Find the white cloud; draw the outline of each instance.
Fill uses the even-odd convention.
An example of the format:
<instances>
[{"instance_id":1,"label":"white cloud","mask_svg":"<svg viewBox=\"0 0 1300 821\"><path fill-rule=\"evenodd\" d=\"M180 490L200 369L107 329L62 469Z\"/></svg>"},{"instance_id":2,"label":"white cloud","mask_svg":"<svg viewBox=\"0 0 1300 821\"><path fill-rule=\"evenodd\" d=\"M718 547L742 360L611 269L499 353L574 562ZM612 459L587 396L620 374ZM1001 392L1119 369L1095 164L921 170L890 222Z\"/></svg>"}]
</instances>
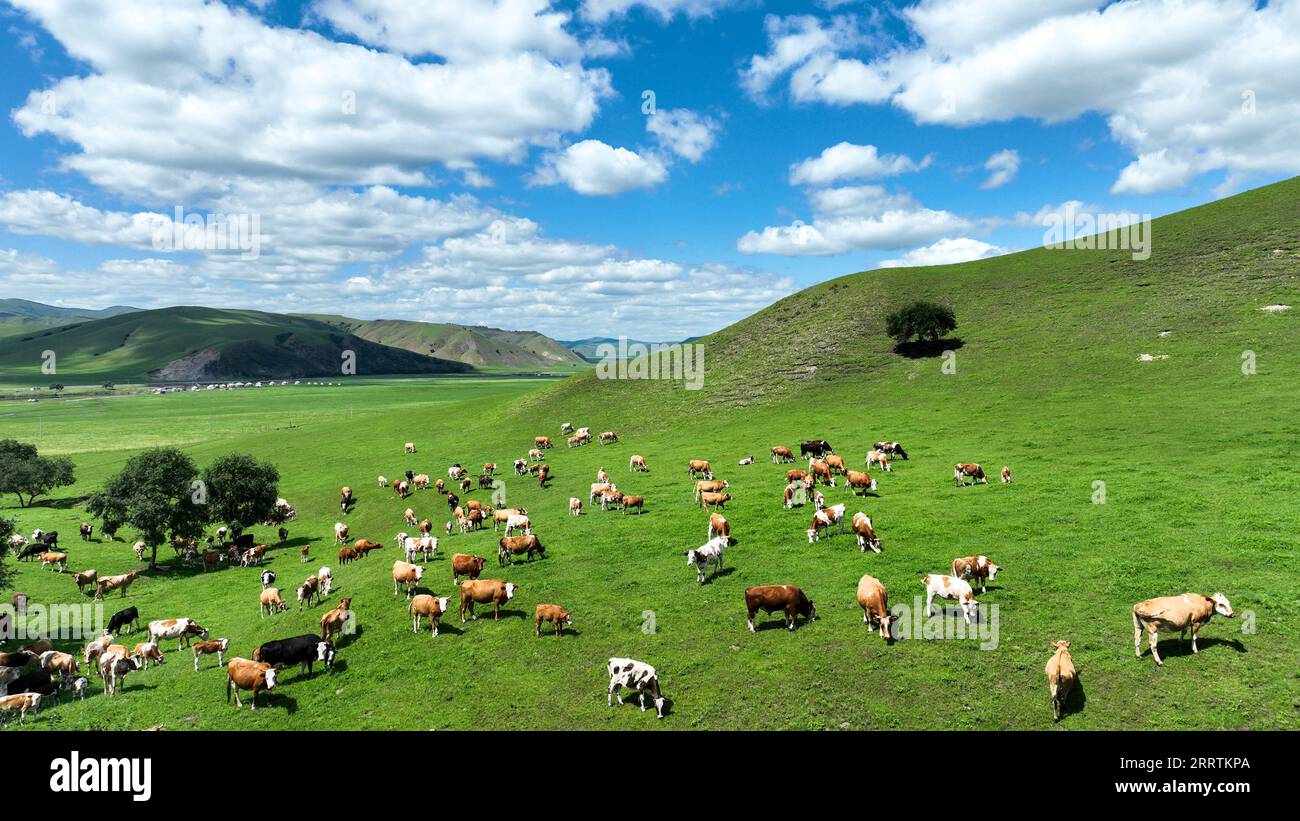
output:
<instances>
[{"instance_id":1,"label":"white cloud","mask_svg":"<svg viewBox=\"0 0 1300 821\"><path fill-rule=\"evenodd\" d=\"M682 14L692 19L711 16L725 7L738 4L742 0L583 0L581 8L582 17L594 23L604 23L613 18L626 16L633 8L640 7L666 22L678 14Z\"/></svg>"},{"instance_id":2,"label":"white cloud","mask_svg":"<svg viewBox=\"0 0 1300 821\"><path fill-rule=\"evenodd\" d=\"M989 190L1000 187L1010 182L1017 176L1020 164L1020 158L1018 152L1013 149L1006 149L990 156L983 167L991 173L981 186L982 189Z\"/></svg>"},{"instance_id":3,"label":"white cloud","mask_svg":"<svg viewBox=\"0 0 1300 821\"><path fill-rule=\"evenodd\" d=\"M666 164L653 154L636 152L626 148L614 147L597 140L584 140L559 151L548 153L530 180L531 185L545 186L563 183L579 194L594 196L607 196L630 190L652 188L667 179L668 174Z\"/></svg>"},{"instance_id":4,"label":"white cloud","mask_svg":"<svg viewBox=\"0 0 1300 821\"><path fill-rule=\"evenodd\" d=\"M971 238L944 238L928 246L912 249L899 258L883 260L878 266L882 268L944 265L986 258L1005 254L1009 250Z\"/></svg>"},{"instance_id":5,"label":"white cloud","mask_svg":"<svg viewBox=\"0 0 1300 821\"><path fill-rule=\"evenodd\" d=\"M872 179L909 173L928 167L932 157L923 158L919 163L904 155L880 154L875 145L856 145L845 141L824 149L819 156L805 159L791 166L789 180L791 185L824 185L848 179Z\"/></svg>"},{"instance_id":6,"label":"white cloud","mask_svg":"<svg viewBox=\"0 0 1300 821\"><path fill-rule=\"evenodd\" d=\"M713 145L720 126L716 120L687 109L657 110L647 118L646 130L655 136L663 148L693 163L698 163Z\"/></svg>"},{"instance_id":7,"label":"white cloud","mask_svg":"<svg viewBox=\"0 0 1300 821\"><path fill-rule=\"evenodd\" d=\"M792 99L836 105L889 103L908 112L917 123L965 126L1028 117L1051 123L1070 120L1090 110L1106 117L1112 136L1136 156L1113 183L1113 192L1144 194L1181 186L1203 172L1224 171L1226 190L1257 173L1300 173L1300 47L1288 33L1300 30L1300 2L1286 0L1260 5L1251 0L1049 0L1029 4L1014 0L924 0L902 12L911 32L886 47L859 36L860 28L842 16L826 20L802 15L768 20L769 52L754 56L741 74L741 84L750 94L761 95L786 74Z\"/></svg>"}]
</instances>

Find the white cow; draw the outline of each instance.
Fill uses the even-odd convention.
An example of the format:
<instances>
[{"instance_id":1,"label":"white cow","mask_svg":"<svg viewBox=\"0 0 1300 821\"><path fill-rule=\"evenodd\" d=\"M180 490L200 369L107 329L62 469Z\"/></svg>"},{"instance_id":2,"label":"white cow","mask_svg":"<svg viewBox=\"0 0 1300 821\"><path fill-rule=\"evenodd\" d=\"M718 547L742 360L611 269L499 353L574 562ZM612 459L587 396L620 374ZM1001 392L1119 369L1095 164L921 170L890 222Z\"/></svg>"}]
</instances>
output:
<instances>
[{"instance_id":1,"label":"white cow","mask_svg":"<svg viewBox=\"0 0 1300 821\"><path fill-rule=\"evenodd\" d=\"M643 662L628 658L611 657L608 661L607 669L610 677L607 699L607 705L612 707L616 695L621 706L624 702L619 689L623 687L637 691L642 713L646 710L646 696L648 692L651 696L659 719L663 719L665 700L662 695L655 668Z\"/></svg>"},{"instance_id":2,"label":"white cow","mask_svg":"<svg viewBox=\"0 0 1300 821\"><path fill-rule=\"evenodd\" d=\"M926 613L932 613L932 603L935 596L946 599L955 600L960 604L966 624L972 623L972 614L977 613L978 604L975 599L972 588L968 582L950 575L928 574L923 579L926 589L927 600L926 605Z\"/></svg>"},{"instance_id":3,"label":"white cow","mask_svg":"<svg viewBox=\"0 0 1300 821\"><path fill-rule=\"evenodd\" d=\"M696 567L697 581L702 584L706 577L709 566L716 564L718 572L722 569L724 549L728 540L724 537L711 538L706 544L698 548L686 551L687 565Z\"/></svg>"},{"instance_id":4,"label":"white cow","mask_svg":"<svg viewBox=\"0 0 1300 821\"><path fill-rule=\"evenodd\" d=\"M510 536L516 530L522 530L525 535L531 535L531 525L527 516L519 515L510 515L507 520L506 525L506 536Z\"/></svg>"},{"instance_id":5,"label":"white cow","mask_svg":"<svg viewBox=\"0 0 1300 821\"><path fill-rule=\"evenodd\" d=\"M317 577L319 585L319 596L323 598L328 596L332 587L332 572L330 567L326 566L321 566L318 572Z\"/></svg>"}]
</instances>

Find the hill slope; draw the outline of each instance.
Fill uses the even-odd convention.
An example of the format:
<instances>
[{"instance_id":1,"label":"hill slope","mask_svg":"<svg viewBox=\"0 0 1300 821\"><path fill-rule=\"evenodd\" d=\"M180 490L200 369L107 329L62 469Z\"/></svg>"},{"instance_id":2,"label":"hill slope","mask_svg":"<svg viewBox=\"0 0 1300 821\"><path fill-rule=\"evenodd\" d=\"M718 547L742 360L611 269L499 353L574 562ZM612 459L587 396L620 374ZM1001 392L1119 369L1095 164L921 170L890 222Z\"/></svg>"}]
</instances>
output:
<instances>
[{"instance_id":1,"label":"hill slope","mask_svg":"<svg viewBox=\"0 0 1300 821\"><path fill-rule=\"evenodd\" d=\"M11 335L28 333L32 331L68 324L77 321L107 318L140 310L129 306L114 306L102 309L69 308L44 304L23 299L0 299L0 338Z\"/></svg>"},{"instance_id":2,"label":"hill slope","mask_svg":"<svg viewBox=\"0 0 1300 821\"><path fill-rule=\"evenodd\" d=\"M48 382L41 370L44 351L54 351L59 381L112 379L117 381L259 379L341 375L344 351L355 351L357 375L460 373L472 370L466 365L373 343L316 320L241 310L223 310L195 307L176 307L128 314L11 337L0 354L0 378Z\"/></svg>"},{"instance_id":3,"label":"hill slope","mask_svg":"<svg viewBox=\"0 0 1300 821\"><path fill-rule=\"evenodd\" d=\"M370 341L440 358L462 362L478 367L526 368L572 367L582 364L582 359L559 343L537 332L525 331L507 331L493 328L401 320L360 320L339 316L313 316Z\"/></svg>"}]
</instances>

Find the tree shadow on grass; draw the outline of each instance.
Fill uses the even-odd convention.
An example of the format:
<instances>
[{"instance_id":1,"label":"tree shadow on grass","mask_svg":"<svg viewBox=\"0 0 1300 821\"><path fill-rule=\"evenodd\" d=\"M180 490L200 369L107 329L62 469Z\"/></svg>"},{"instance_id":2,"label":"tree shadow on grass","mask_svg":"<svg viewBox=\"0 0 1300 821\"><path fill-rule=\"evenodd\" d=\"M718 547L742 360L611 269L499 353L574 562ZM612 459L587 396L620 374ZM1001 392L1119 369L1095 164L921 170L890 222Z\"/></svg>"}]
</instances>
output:
<instances>
[{"instance_id":1,"label":"tree shadow on grass","mask_svg":"<svg viewBox=\"0 0 1300 821\"><path fill-rule=\"evenodd\" d=\"M915 340L896 344L893 351L909 359L921 359L938 357L945 351L958 349L964 346L964 341L960 338L948 338L936 340Z\"/></svg>"}]
</instances>

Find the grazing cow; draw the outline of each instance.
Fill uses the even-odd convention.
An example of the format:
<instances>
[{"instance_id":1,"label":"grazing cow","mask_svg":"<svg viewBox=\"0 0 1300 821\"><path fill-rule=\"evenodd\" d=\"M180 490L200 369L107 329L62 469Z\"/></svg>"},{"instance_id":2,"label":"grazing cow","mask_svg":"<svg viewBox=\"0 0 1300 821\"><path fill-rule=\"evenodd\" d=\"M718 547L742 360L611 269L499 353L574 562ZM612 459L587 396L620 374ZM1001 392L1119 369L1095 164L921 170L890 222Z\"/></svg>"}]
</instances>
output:
<instances>
[{"instance_id":1,"label":"grazing cow","mask_svg":"<svg viewBox=\"0 0 1300 821\"><path fill-rule=\"evenodd\" d=\"M389 481L384 475L379 475L377 478L378 487L382 489L383 488L387 488L389 485Z\"/></svg>"},{"instance_id":2,"label":"grazing cow","mask_svg":"<svg viewBox=\"0 0 1300 821\"><path fill-rule=\"evenodd\" d=\"M554 604L538 604L535 610L535 633L536 637L541 637L541 626L543 622L553 622L556 636L561 637L565 625L571 626L573 622L571 616L562 606Z\"/></svg>"},{"instance_id":3,"label":"grazing cow","mask_svg":"<svg viewBox=\"0 0 1300 821\"><path fill-rule=\"evenodd\" d=\"M809 461L809 474L813 477L814 485L820 480L832 487L836 485L834 477L827 463L822 460L813 459Z\"/></svg>"},{"instance_id":4,"label":"grazing cow","mask_svg":"<svg viewBox=\"0 0 1300 821\"><path fill-rule=\"evenodd\" d=\"M965 484L965 479L970 477L972 485L979 483L987 484L987 479L982 468L979 464L971 463L957 463L954 467L954 471L953 476L955 484L961 485Z\"/></svg>"},{"instance_id":5,"label":"grazing cow","mask_svg":"<svg viewBox=\"0 0 1300 821\"><path fill-rule=\"evenodd\" d=\"M833 452L830 444L824 439L807 440L801 444L801 458L808 457L820 458Z\"/></svg>"},{"instance_id":6,"label":"grazing cow","mask_svg":"<svg viewBox=\"0 0 1300 821\"><path fill-rule=\"evenodd\" d=\"M775 464L781 464L796 461L792 452L789 448L782 446L775 446L771 448L771 461Z\"/></svg>"},{"instance_id":7,"label":"grazing cow","mask_svg":"<svg viewBox=\"0 0 1300 821\"><path fill-rule=\"evenodd\" d=\"M1009 467L1004 465L1001 469L1000 476L1002 483L1012 483L1012 475Z\"/></svg>"},{"instance_id":8,"label":"grazing cow","mask_svg":"<svg viewBox=\"0 0 1300 821\"><path fill-rule=\"evenodd\" d=\"M132 571L128 573L109 577L101 577L97 579L95 599L103 599L105 593L114 590L120 590L123 598L131 585L139 575L139 571Z\"/></svg>"},{"instance_id":9,"label":"grazing cow","mask_svg":"<svg viewBox=\"0 0 1300 821\"><path fill-rule=\"evenodd\" d=\"M844 460L842 456L834 454L830 454L825 457L824 461L830 471L842 474L845 472L846 468Z\"/></svg>"},{"instance_id":10,"label":"grazing cow","mask_svg":"<svg viewBox=\"0 0 1300 821\"><path fill-rule=\"evenodd\" d=\"M434 485L436 489L439 493L443 493L445 489L446 485L445 481L443 479L439 479L435 481Z\"/></svg>"},{"instance_id":11,"label":"grazing cow","mask_svg":"<svg viewBox=\"0 0 1300 821\"><path fill-rule=\"evenodd\" d=\"M516 537L506 536L500 539L498 555L500 566L509 563L513 563L513 556L526 554L528 561L532 561L534 553L546 558L545 548L535 535L514 536Z\"/></svg>"},{"instance_id":12,"label":"grazing cow","mask_svg":"<svg viewBox=\"0 0 1300 821\"><path fill-rule=\"evenodd\" d=\"M879 554L882 549L882 544L874 529L872 521L864 512L859 511L854 514L851 525L857 539L861 551L865 552L868 548Z\"/></svg>"},{"instance_id":13,"label":"grazing cow","mask_svg":"<svg viewBox=\"0 0 1300 821\"><path fill-rule=\"evenodd\" d=\"M531 525L530 521L526 515L512 515L506 518L506 536L510 536L514 531L518 530L522 531L525 535L531 535Z\"/></svg>"},{"instance_id":14,"label":"grazing cow","mask_svg":"<svg viewBox=\"0 0 1300 821\"><path fill-rule=\"evenodd\" d=\"M610 492L617 491L616 485L609 483L595 482L590 485L589 492L589 502L594 502L596 498Z\"/></svg>"},{"instance_id":15,"label":"grazing cow","mask_svg":"<svg viewBox=\"0 0 1300 821\"><path fill-rule=\"evenodd\" d=\"M466 580L460 583L460 617L463 624L466 620L465 616L467 608L472 619L478 619L474 609L475 604L493 603L494 609L494 620L499 621L501 604L510 601L521 586L498 579L485 580Z\"/></svg>"},{"instance_id":16,"label":"grazing cow","mask_svg":"<svg viewBox=\"0 0 1300 821\"><path fill-rule=\"evenodd\" d=\"M40 555L42 567L48 567L52 572L56 567L60 573L66 572L67 555L63 553L45 552Z\"/></svg>"},{"instance_id":17,"label":"grazing cow","mask_svg":"<svg viewBox=\"0 0 1300 821\"><path fill-rule=\"evenodd\" d=\"M482 557L468 554L455 553L452 557L452 563L453 583L456 583L461 575L466 575L471 579L477 579L484 568L486 560Z\"/></svg>"},{"instance_id":18,"label":"grazing cow","mask_svg":"<svg viewBox=\"0 0 1300 821\"><path fill-rule=\"evenodd\" d=\"M228 651L229 645L229 638L220 638L213 640L194 642L192 648L194 659L194 671L199 672L200 658L204 655L216 655L219 667L224 665L224 653Z\"/></svg>"},{"instance_id":19,"label":"grazing cow","mask_svg":"<svg viewBox=\"0 0 1300 821\"><path fill-rule=\"evenodd\" d=\"M540 449L536 448L531 448L528 453L528 458L534 461L537 461L541 459L543 455Z\"/></svg>"},{"instance_id":20,"label":"grazing cow","mask_svg":"<svg viewBox=\"0 0 1300 821\"><path fill-rule=\"evenodd\" d=\"M42 697L40 693L24 692L11 695L0 696L0 712L8 718L12 713L17 712L19 716L19 724L24 723L27 713L37 714Z\"/></svg>"},{"instance_id":21,"label":"grazing cow","mask_svg":"<svg viewBox=\"0 0 1300 821\"><path fill-rule=\"evenodd\" d=\"M17 561L23 561L37 557L45 552L46 545L38 541L29 545L17 554Z\"/></svg>"},{"instance_id":22,"label":"grazing cow","mask_svg":"<svg viewBox=\"0 0 1300 821\"><path fill-rule=\"evenodd\" d=\"M400 585L405 587L406 596L410 598L414 593L414 588L422 579L424 568L420 566L398 560L393 563L392 571L394 596L398 594Z\"/></svg>"},{"instance_id":23,"label":"grazing cow","mask_svg":"<svg viewBox=\"0 0 1300 821\"><path fill-rule=\"evenodd\" d=\"M645 695L649 694L655 707L658 719L664 719L665 700L662 695L655 668L643 662L628 658L611 657L608 661L607 668L610 678L607 700L607 705L611 707L616 696L620 706L624 704L620 689L625 687L638 693L641 711L646 712Z\"/></svg>"},{"instance_id":24,"label":"grazing cow","mask_svg":"<svg viewBox=\"0 0 1300 821\"><path fill-rule=\"evenodd\" d=\"M804 482L808 477L808 473L801 469L789 469L786 474L786 483L799 482Z\"/></svg>"},{"instance_id":25,"label":"grazing cow","mask_svg":"<svg viewBox=\"0 0 1300 821\"><path fill-rule=\"evenodd\" d=\"M396 494L403 499L410 495L410 485L408 481L403 480L392 484Z\"/></svg>"},{"instance_id":26,"label":"grazing cow","mask_svg":"<svg viewBox=\"0 0 1300 821\"><path fill-rule=\"evenodd\" d=\"M820 532L824 529L829 537L831 525L838 525L838 532L843 534L844 530L845 505L840 504L815 511L811 525L808 531L809 544L820 538Z\"/></svg>"},{"instance_id":27,"label":"grazing cow","mask_svg":"<svg viewBox=\"0 0 1300 821\"><path fill-rule=\"evenodd\" d=\"M936 595L943 599L956 600L962 609L963 616L967 624L972 623L972 614L977 613L978 603L974 598L973 590L967 581L954 576L935 574L927 574L922 581L926 588L926 610L928 614L933 613L932 604L933 600Z\"/></svg>"},{"instance_id":28,"label":"grazing cow","mask_svg":"<svg viewBox=\"0 0 1300 821\"><path fill-rule=\"evenodd\" d=\"M426 474L415 474L411 481L415 489L420 490L426 490L431 482L430 477Z\"/></svg>"},{"instance_id":29,"label":"grazing cow","mask_svg":"<svg viewBox=\"0 0 1300 821\"><path fill-rule=\"evenodd\" d=\"M137 669L147 669L151 666L158 666L164 663L163 655L157 645L151 642L136 643L130 655L136 660Z\"/></svg>"},{"instance_id":30,"label":"grazing cow","mask_svg":"<svg viewBox=\"0 0 1300 821\"><path fill-rule=\"evenodd\" d=\"M176 639L178 643L178 652L183 646L190 646L192 636L201 636L205 641L208 637L208 630L191 618L156 620L149 623L148 628L150 641L156 643L162 639Z\"/></svg>"},{"instance_id":31,"label":"grazing cow","mask_svg":"<svg viewBox=\"0 0 1300 821\"><path fill-rule=\"evenodd\" d=\"M846 478L845 489L857 496L860 490L861 493L874 492L878 486L876 480L867 473L849 470L846 474Z\"/></svg>"},{"instance_id":32,"label":"grazing cow","mask_svg":"<svg viewBox=\"0 0 1300 821\"><path fill-rule=\"evenodd\" d=\"M517 476L521 476L526 475L527 461L523 459L516 459L514 462L514 471Z\"/></svg>"},{"instance_id":33,"label":"grazing cow","mask_svg":"<svg viewBox=\"0 0 1300 821\"><path fill-rule=\"evenodd\" d=\"M267 613L273 615L277 612L282 612L287 610L287 605L282 599L278 589L273 587L262 590L260 595L259 612L259 617L264 618Z\"/></svg>"},{"instance_id":34,"label":"grazing cow","mask_svg":"<svg viewBox=\"0 0 1300 821\"><path fill-rule=\"evenodd\" d=\"M699 501L701 494L705 492L710 492L714 493L721 492L729 488L729 483L725 480L702 480L696 482L694 488L694 498Z\"/></svg>"},{"instance_id":35,"label":"grazing cow","mask_svg":"<svg viewBox=\"0 0 1300 821\"><path fill-rule=\"evenodd\" d=\"M415 596L411 601L407 612L413 617L413 632L418 634L420 620L423 616L429 620L431 627L431 636L437 638L440 618L447 610L449 602L449 597L436 597L432 595L421 594Z\"/></svg>"},{"instance_id":36,"label":"grazing cow","mask_svg":"<svg viewBox=\"0 0 1300 821\"><path fill-rule=\"evenodd\" d=\"M688 476L693 479L701 477L708 480L715 479L709 462L705 460L699 460L693 459L688 461Z\"/></svg>"},{"instance_id":37,"label":"grazing cow","mask_svg":"<svg viewBox=\"0 0 1300 821\"><path fill-rule=\"evenodd\" d=\"M62 680L66 681L76 676L78 671L78 663L75 657L70 654L53 650L49 650L39 655L39 664L41 668L52 674L58 674Z\"/></svg>"},{"instance_id":38,"label":"grazing cow","mask_svg":"<svg viewBox=\"0 0 1300 821\"><path fill-rule=\"evenodd\" d=\"M358 559L359 558L357 553L352 547L344 547L339 550L337 559L339 564L348 564Z\"/></svg>"},{"instance_id":39,"label":"grazing cow","mask_svg":"<svg viewBox=\"0 0 1300 821\"><path fill-rule=\"evenodd\" d=\"M371 552L382 548L382 544L373 542L365 539L359 539L353 543L353 548L359 558L363 558Z\"/></svg>"},{"instance_id":40,"label":"grazing cow","mask_svg":"<svg viewBox=\"0 0 1300 821\"><path fill-rule=\"evenodd\" d=\"M625 514L630 509L635 509L638 516L642 512L644 504L644 496L634 495L624 495L621 501L622 513Z\"/></svg>"},{"instance_id":41,"label":"grazing cow","mask_svg":"<svg viewBox=\"0 0 1300 821\"><path fill-rule=\"evenodd\" d=\"M327 612L320 621L324 640L329 641L335 636L343 633L350 617L351 597L344 597L340 602L339 606Z\"/></svg>"},{"instance_id":42,"label":"grazing cow","mask_svg":"<svg viewBox=\"0 0 1300 821\"><path fill-rule=\"evenodd\" d=\"M418 525L418 519L413 509L407 508L404 513L404 521L407 525L414 526Z\"/></svg>"},{"instance_id":43,"label":"grazing cow","mask_svg":"<svg viewBox=\"0 0 1300 821\"><path fill-rule=\"evenodd\" d=\"M545 488L549 478L549 466L543 464L538 474L538 479L539 487Z\"/></svg>"},{"instance_id":44,"label":"grazing cow","mask_svg":"<svg viewBox=\"0 0 1300 821\"><path fill-rule=\"evenodd\" d=\"M406 538L402 545L406 561L413 562L418 555L426 563L435 552L438 546L438 541L436 537L426 535L419 538Z\"/></svg>"},{"instance_id":45,"label":"grazing cow","mask_svg":"<svg viewBox=\"0 0 1300 821\"><path fill-rule=\"evenodd\" d=\"M761 609L768 613L783 612L787 629L794 631L797 616L803 615L808 623L816 619L814 602L808 598L799 587L791 585L766 585L749 587L745 592L748 626L752 634L756 632L754 618L757 611Z\"/></svg>"},{"instance_id":46,"label":"grazing cow","mask_svg":"<svg viewBox=\"0 0 1300 821\"><path fill-rule=\"evenodd\" d=\"M616 507L621 506L624 496L622 492L615 489L601 493L600 501L602 510L606 510L612 507Z\"/></svg>"},{"instance_id":47,"label":"grazing cow","mask_svg":"<svg viewBox=\"0 0 1300 821\"><path fill-rule=\"evenodd\" d=\"M251 709L256 710L258 693L264 691L268 693L273 690L276 684L276 671L269 664L256 662L241 658L233 658L227 665L226 699L228 704L233 690L236 707L241 709L242 703L239 697L240 689L252 691Z\"/></svg>"},{"instance_id":48,"label":"grazing cow","mask_svg":"<svg viewBox=\"0 0 1300 821\"><path fill-rule=\"evenodd\" d=\"M611 431L605 431L598 434L598 440L599 444L604 445L618 442L618 438L615 432Z\"/></svg>"},{"instance_id":49,"label":"grazing cow","mask_svg":"<svg viewBox=\"0 0 1300 821\"><path fill-rule=\"evenodd\" d=\"M268 548L266 545L258 545L246 551L241 555L241 565L245 567L251 566L255 564L260 565L263 558Z\"/></svg>"},{"instance_id":50,"label":"grazing cow","mask_svg":"<svg viewBox=\"0 0 1300 821\"><path fill-rule=\"evenodd\" d=\"M333 643L327 638L313 634L305 634L291 638L269 641L259 646L254 652L253 657L254 661L268 664L278 670L295 664L299 665L300 673L310 674L316 662L322 662L327 670L332 668L336 653Z\"/></svg>"},{"instance_id":51,"label":"grazing cow","mask_svg":"<svg viewBox=\"0 0 1300 821\"><path fill-rule=\"evenodd\" d=\"M711 513L709 521L707 539L711 541L716 538L721 538L725 544L730 545L730 532L728 520L720 514L716 513Z\"/></svg>"},{"instance_id":52,"label":"grazing cow","mask_svg":"<svg viewBox=\"0 0 1300 821\"><path fill-rule=\"evenodd\" d=\"M543 449L552 448L553 446L548 436L536 436L534 441L536 449Z\"/></svg>"},{"instance_id":53,"label":"grazing cow","mask_svg":"<svg viewBox=\"0 0 1300 821\"><path fill-rule=\"evenodd\" d=\"M648 467L643 456L634 454L630 457L629 464L629 470L636 472L648 472Z\"/></svg>"},{"instance_id":54,"label":"grazing cow","mask_svg":"<svg viewBox=\"0 0 1300 821\"><path fill-rule=\"evenodd\" d=\"M93 534L93 524L85 523L79 524L79 532L82 541L90 541Z\"/></svg>"},{"instance_id":55,"label":"grazing cow","mask_svg":"<svg viewBox=\"0 0 1300 821\"><path fill-rule=\"evenodd\" d=\"M710 507L725 508L726 502L731 501L733 496L729 493L724 493L702 492L700 496L701 507L706 509Z\"/></svg>"},{"instance_id":56,"label":"grazing cow","mask_svg":"<svg viewBox=\"0 0 1300 821\"><path fill-rule=\"evenodd\" d=\"M129 656L125 647L115 646L121 648L120 652L107 651L99 658L99 669L105 693L111 696L116 696L119 687L123 686L126 675L131 671L139 668L138 662Z\"/></svg>"},{"instance_id":57,"label":"grazing cow","mask_svg":"<svg viewBox=\"0 0 1300 821\"><path fill-rule=\"evenodd\" d=\"M572 448L580 446L586 442L587 440L579 436L571 436L566 439L566 445L568 448ZM531 458L541 458L539 456Z\"/></svg>"},{"instance_id":58,"label":"grazing cow","mask_svg":"<svg viewBox=\"0 0 1300 821\"><path fill-rule=\"evenodd\" d=\"M869 451L866 457L866 465L868 469L878 465L886 472L892 471L888 455L883 451L874 449Z\"/></svg>"},{"instance_id":59,"label":"grazing cow","mask_svg":"<svg viewBox=\"0 0 1300 821\"><path fill-rule=\"evenodd\" d=\"M351 487L345 486L340 490L340 509L343 514L347 514L354 500L353 495L353 491Z\"/></svg>"},{"instance_id":60,"label":"grazing cow","mask_svg":"<svg viewBox=\"0 0 1300 821\"><path fill-rule=\"evenodd\" d=\"M461 481L460 486L463 493L467 493L471 491L473 486L472 479L466 478Z\"/></svg>"},{"instance_id":61,"label":"grazing cow","mask_svg":"<svg viewBox=\"0 0 1300 821\"><path fill-rule=\"evenodd\" d=\"M900 443L892 441L884 441L874 443L874 449L892 456L897 456L906 462L909 458L907 453Z\"/></svg>"},{"instance_id":62,"label":"grazing cow","mask_svg":"<svg viewBox=\"0 0 1300 821\"><path fill-rule=\"evenodd\" d=\"M129 627L133 628L130 632L139 627L139 616L137 607L133 606L124 609L115 613L111 616L107 625L107 633L112 634L118 634L123 632L123 628Z\"/></svg>"},{"instance_id":63,"label":"grazing cow","mask_svg":"<svg viewBox=\"0 0 1300 821\"><path fill-rule=\"evenodd\" d=\"M226 560L226 554L220 551L212 551L204 550L201 555L203 571L206 573L210 565L214 567Z\"/></svg>"},{"instance_id":64,"label":"grazing cow","mask_svg":"<svg viewBox=\"0 0 1300 821\"><path fill-rule=\"evenodd\" d=\"M724 550L727 543L723 537L712 538L704 545L698 548L686 551L684 554L687 559L687 565L695 567L698 583L703 584L708 574L708 570L711 565L717 565L716 572L720 572L723 566Z\"/></svg>"},{"instance_id":65,"label":"grazing cow","mask_svg":"<svg viewBox=\"0 0 1300 821\"><path fill-rule=\"evenodd\" d=\"M1134 641L1136 658L1141 658L1140 640L1143 629L1147 632L1150 649L1157 666L1163 666L1163 661L1157 651L1158 633L1180 633L1183 639L1190 628L1192 651L1198 652L1196 641L1199 630L1217 613L1226 618L1234 618L1235 614L1228 600L1222 593L1217 592L1212 596L1190 593L1153 599L1138 603L1133 608Z\"/></svg>"},{"instance_id":66,"label":"grazing cow","mask_svg":"<svg viewBox=\"0 0 1300 821\"><path fill-rule=\"evenodd\" d=\"M104 652L113 642L113 635L107 634L90 641L83 650L83 659L86 666L90 667L93 661L96 665Z\"/></svg>"},{"instance_id":67,"label":"grazing cow","mask_svg":"<svg viewBox=\"0 0 1300 821\"><path fill-rule=\"evenodd\" d=\"M275 581L277 577L273 570L265 570L261 573L260 578L261 584L263 589L270 587Z\"/></svg>"},{"instance_id":68,"label":"grazing cow","mask_svg":"<svg viewBox=\"0 0 1300 821\"><path fill-rule=\"evenodd\" d=\"M1077 674L1068 649L1071 643L1067 641L1055 641L1050 643L1055 650L1045 667L1050 690L1054 721L1059 721L1065 704L1077 680Z\"/></svg>"},{"instance_id":69,"label":"grazing cow","mask_svg":"<svg viewBox=\"0 0 1300 821\"><path fill-rule=\"evenodd\" d=\"M347 542L349 534L349 526L343 523L336 523L334 527L335 537L336 544L344 544Z\"/></svg>"},{"instance_id":70,"label":"grazing cow","mask_svg":"<svg viewBox=\"0 0 1300 821\"><path fill-rule=\"evenodd\" d=\"M1002 568L989 560L987 556L971 556L954 559L952 565L952 575L961 579L977 581L981 586L981 594L986 592L987 581L995 579L996 575Z\"/></svg>"},{"instance_id":71,"label":"grazing cow","mask_svg":"<svg viewBox=\"0 0 1300 821\"><path fill-rule=\"evenodd\" d=\"M78 588L79 593L84 594L86 587L94 587L97 581L97 571L93 568L74 574L74 581Z\"/></svg>"},{"instance_id":72,"label":"grazing cow","mask_svg":"<svg viewBox=\"0 0 1300 821\"><path fill-rule=\"evenodd\" d=\"M300 611L304 605L311 607L313 597L319 599L319 579L314 575L307 578L302 585L297 588L296 595Z\"/></svg>"},{"instance_id":73,"label":"grazing cow","mask_svg":"<svg viewBox=\"0 0 1300 821\"><path fill-rule=\"evenodd\" d=\"M327 566L321 566L316 574L319 585L319 597L323 598L328 596L332 589L333 578L331 569Z\"/></svg>"},{"instance_id":74,"label":"grazing cow","mask_svg":"<svg viewBox=\"0 0 1300 821\"><path fill-rule=\"evenodd\" d=\"M583 504L580 498L574 497L570 497L568 506L569 514L573 516L580 516L582 512L582 508Z\"/></svg>"},{"instance_id":75,"label":"grazing cow","mask_svg":"<svg viewBox=\"0 0 1300 821\"><path fill-rule=\"evenodd\" d=\"M416 453L416 448L414 443L408 442L404 444L404 452L407 454L412 454Z\"/></svg>"},{"instance_id":76,"label":"grazing cow","mask_svg":"<svg viewBox=\"0 0 1300 821\"><path fill-rule=\"evenodd\" d=\"M886 588L879 580L869 575L864 575L859 581L857 589L857 601L864 611L863 622L870 630L873 622L877 625L880 637L888 641L890 637L890 628L896 617L889 612Z\"/></svg>"},{"instance_id":77,"label":"grazing cow","mask_svg":"<svg viewBox=\"0 0 1300 821\"><path fill-rule=\"evenodd\" d=\"M560 433L563 435L567 435L572 433L574 429L571 422L564 422L561 426Z\"/></svg>"}]
</instances>

